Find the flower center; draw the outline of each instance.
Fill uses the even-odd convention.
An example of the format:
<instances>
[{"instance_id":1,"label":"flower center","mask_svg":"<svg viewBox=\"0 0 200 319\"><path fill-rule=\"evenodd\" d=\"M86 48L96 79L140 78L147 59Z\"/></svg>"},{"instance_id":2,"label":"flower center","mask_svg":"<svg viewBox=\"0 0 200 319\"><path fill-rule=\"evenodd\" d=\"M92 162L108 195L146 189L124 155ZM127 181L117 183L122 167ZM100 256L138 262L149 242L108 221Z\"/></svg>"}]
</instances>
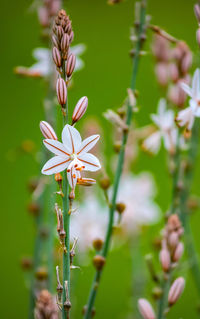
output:
<instances>
[{"instance_id":1,"label":"flower center","mask_svg":"<svg viewBox=\"0 0 200 319\"><path fill-rule=\"evenodd\" d=\"M73 160L75 160L77 157L75 153L74 153L70 155L70 159Z\"/></svg>"}]
</instances>

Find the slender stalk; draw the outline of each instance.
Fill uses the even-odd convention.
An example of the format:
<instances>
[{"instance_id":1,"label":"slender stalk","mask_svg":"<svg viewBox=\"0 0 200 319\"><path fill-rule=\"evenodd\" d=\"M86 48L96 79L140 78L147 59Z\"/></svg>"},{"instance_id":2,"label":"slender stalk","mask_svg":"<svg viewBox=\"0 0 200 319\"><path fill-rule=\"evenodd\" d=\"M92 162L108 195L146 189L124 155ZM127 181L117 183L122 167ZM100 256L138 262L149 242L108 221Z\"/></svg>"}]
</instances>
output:
<instances>
[{"instance_id":1,"label":"slender stalk","mask_svg":"<svg viewBox=\"0 0 200 319\"><path fill-rule=\"evenodd\" d=\"M177 204L178 204L177 202L179 195L179 188L178 186L180 173L181 163L180 143L180 133L178 130L177 143L175 153L173 156L173 163L175 167L174 168L173 174L172 197L172 201L170 212L170 214L174 214L176 212Z\"/></svg>"},{"instance_id":2,"label":"slender stalk","mask_svg":"<svg viewBox=\"0 0 200 319\"><path fill-rule=\"evenodd\" d=\"M162 319L166 317L164 311L167 307L167 302L168 294L171 282L171 273L169 273L167 279L163 279L162 287L162 291L163 291L162 297L159 301L158 308L158 314L157 318L160 319Z\"/></svg>"},{"instance_id":3,"label":"slender stalk","mask_svg":"<svg viewBox=\"0 0 200 319\"><path fill-rule=\"evenodd\" d=\"M180 214L182 222L184 227L185 233L185 240L186 250L189 258L190 264L190 269L196 286L199 294L200 294L200 267L199 258L196 251L192 232L190 224L189 212L188 211L187 202L190 194L192 181L193 180L194 170L197 155L199 136L199 123L195 122L192 132L192 134L188 156L188 162L187 167L184 178L184 187L181 193L180 202Z\"/></svg>"},{"instance_id":4,"label":"slender stalk","mask_svg":"<svg viewBox=\"0 0 200 319\"><path fill-rule=\"evenodd\" d=\"M66 312L65 308L66 296L65 283L67 280L68 284L68 298L70 298L70 222L69 201L69 186L67 178L66 171L65 171L63 175L63 192L64 196L63 197L63 217L64 229L66 233L65 242L65 246L66 250L63 251L63 288L62 309L62 318L64 319L69 318L69 312ZM67 124L68 120L68 103L67 101L65 107L66 115L63 115L63 129L66 124ZM63 61L63 68L62 77L65 81L66 76L65 71L65 61Z\"/></svg>"},{"instance_id":5,"label":"slender stalk","mask_svg":"<svg viewBox=\"0 0 200 319\"><path fill-rule=\"evenodd\" d=\"M125 149L128 137L128 130L123 132L121 147L118 159L118 162L115 176L113 192L111 203L109 210L109 221L107 229L106 236L103 248L101 254L105 258L107 257L111 240L113 228L115 208L116 208L116 202L119 186L120 180L122 173L123 168L124 160ZM135 53L131 81L131 90L135 90L136 79L139 63L140 52L143 42L142 36L144 32L145 21L146 11L146 1L141 1L140 23L139 27L138 36ZM102 268L101 270L97 270L91 288L86 311L84 317L86 319L92 318L91 317L92 310L95 302L98 286L101 278L102 272ZM132 107L129 103L127 107L126 124L129 129L131 121L133 111Z\"/></svg>"}]
</instances>

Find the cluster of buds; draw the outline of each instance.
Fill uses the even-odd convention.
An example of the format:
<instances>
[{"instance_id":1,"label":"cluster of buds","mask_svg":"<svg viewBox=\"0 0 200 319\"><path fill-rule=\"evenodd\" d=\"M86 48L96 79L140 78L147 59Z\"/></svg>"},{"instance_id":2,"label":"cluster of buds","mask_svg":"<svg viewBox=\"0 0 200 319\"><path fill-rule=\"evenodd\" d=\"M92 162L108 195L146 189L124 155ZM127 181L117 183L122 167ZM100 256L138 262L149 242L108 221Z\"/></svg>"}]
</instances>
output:
<instances>
[{"instance_id":1,"label":"cluster of buds","mask_svg":"<svg viewBox=\"0 0 200 319\"><path fill-rule=\"evenodd\" d=\"M190 83L189 82L190 79L188 73L192 63L192 55L190 50L185 42L176 40L172 41L170 37L167 38L163 36L161 31L160 33L155 35L152 51L156 59L156 64L155 71L157 79L160 85L164 87L168 87L168 97L171 102L179 107L183 106L186 99L186 95L180 87L180 82ZM172 42L177 44L171 48L170 44Z\"/></svg>"},{"instance_id":2,"label":"cluster of buds","mask_svg":"<svg viewBox=\"0 0 200 319\"><path fill-rule=\"evenodd\" d=\"M51 294L46 290L42 290L39 294L37 298L36 305L34 313L35 317L35 319L57 319L59 318L58 313L58 308Z\"/></svg>"},{"instance_id":3,"label":"cluster of buds","mask_svg":"<svg viewBox=\"0 0 200 319\"><path fill-rule=\"evenodd\" d=\"M184 250L184 246L180 239L183 233L183 229L181 225L181 223L177 215L173 213L168 219L168 221L164 231L162 243L162 247L160 253L160 260L162 268L166 276L168 272L176 266L182 256Z\"/></svg>"},{"instance_id":4,"label":"cluster of buds","mask_svg":"<svg viewBox=\"0 0 200 319\"><path fill-rule=\"evenodd\" d=\"M197 33L196 31L196 37L197 43L199 46L200 48L200 5L198 2L196 5L195 3L194 10L197 21L198 25Z\"/></svg>"}]
</instances>

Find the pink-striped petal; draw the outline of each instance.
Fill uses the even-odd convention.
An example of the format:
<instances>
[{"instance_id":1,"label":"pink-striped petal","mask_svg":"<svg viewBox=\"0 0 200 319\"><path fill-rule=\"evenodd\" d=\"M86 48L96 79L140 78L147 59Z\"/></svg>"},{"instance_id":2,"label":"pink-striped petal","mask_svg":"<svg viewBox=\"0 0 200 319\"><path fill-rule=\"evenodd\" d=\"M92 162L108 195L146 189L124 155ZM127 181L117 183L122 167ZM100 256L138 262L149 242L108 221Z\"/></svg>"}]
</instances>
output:
<instances>
[{"instance_id":1,"label":"pink-striped petal","mask_svg":"<svg viewBox=\"0 0 200 319\"><path fill-rule=\"evenodd\" d=\"M43 166L42 171L42 173L45 175L50 175L58 173L65 170L69 166L70 162L70 158L63 157L59 156L56 156L52 158Z\"/></svg>"},{"instance_id":2,"label":"pink-striped petal","mask_svg":"<svg viewBox=\"0 0 200 319\"><path fill-rule=\"evenodd\" d=\"M99 160L98 161L97 157L90 153L84 153L80 155L78 155L78 159L82 162L85 167L84 166L84 170L92 171L96 171L100 169L101 167Z\"/></svg>"},{"instance_id":3,"label":"pink-striped petal","mask_svg":"<svg viewBox=\"0 0 200 319\"><path fill-rule=\"evenodd\" d=\"M83 140L83 142L81 144L80 148L77 153L77 155L80 155L87 152L93 148L99 139L100 137L100 135L93 135Z\"/></svg>"},{"instance_id":4,"label":"pink-striped petal","mask_svg":"<svg viewBox=\"0 0 200 319\"><path fill-rule=\"evenodd\" d=\"M43 142L47 149L48 149L53 153L56 155L60 156L64 156L69 157L70 154L69 153L65 146L60 142L55 140L49 139L45 139Z\"/></svg>"},{"instance_id":5,"label":"pink-striped petal","mask_svg":"<svg viewBox=\"0 0 200 319\"><path fill-rule=\"evenodd\" d=\"M78 130L71 126L67 124L64 128L62 132L62 140L64 145L71 154L76 152L80 147L82 140L80 135L78 131Z\"/></svg>"}]
</instances>

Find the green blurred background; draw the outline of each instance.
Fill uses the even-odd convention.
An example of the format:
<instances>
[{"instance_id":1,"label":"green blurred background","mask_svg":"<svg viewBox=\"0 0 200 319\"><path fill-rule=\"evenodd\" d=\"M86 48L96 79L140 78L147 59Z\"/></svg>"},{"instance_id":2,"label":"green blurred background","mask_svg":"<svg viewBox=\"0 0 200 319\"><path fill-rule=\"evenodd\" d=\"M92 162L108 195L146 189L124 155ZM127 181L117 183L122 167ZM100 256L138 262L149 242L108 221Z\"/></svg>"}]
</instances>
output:
<instances>
[{"instance_id":1,"label":"green blurred background","mask_svg":"<svg viewBox=\"0 0 200 319\"><path fill-rule=\"evenodd\" d=\"M13 68L17 65L29 66L34 62L31 53L34 48L42 46L39 27L36 14L30 11L31 2L26 0L17 1L0 1L1 21L1 57L0 61L1 93L1 144L3 149L2 153L1 174L2 185L1 196L1 260L0 264L1 284L0 296L1 306L1 318L9 319L13 318L18 319L27 318L29 294L25 286L24 275L20 267L20 259L23 254L31 254L33 249L34 235L34 222L25 210L29 197L26 184L29 177L38 173L38 167L31 157L23 154L15 159L12 150L18 147L24 139L31 139L39 146L42 138L37 125L43 117L42 101L44 97L44 86L41 80L17 78L13 73ZM69 95L70 102L73 106L80 96L87 95L89 99L89 105L88 114L96 114L103 125L107 125L102 118L102 112L111 107L119 106L124 97L130 80L131 64L128 54L130 49L129 32L134 16L134 1L127 0L115 6L108 6L105 0L69 0L64 4L73 21L73 26L75 33L75 43L85 43L88 49L83 56L85 63L85 68L74 76L75 84ZM136 264L139 259L129 256L129 247L123 247L111 253L103 277L96 305L98 310L96 318L138 318L137 311L132 312L136 306L134 298L130 298L132 286L130 276L131 270ZM170 0L166 1L150 0L148 6L148 10L154 24L159 25L178 38L186 40L190 47L197 53L197 47L195 40L196 21L193 12L193 5L196 1L181 0ZM149 124L149 114L155 110L160 93L156 83L153 71L153 61L150 54L142 59L137 85L140 92L140 99L141 111L136 115L139 125ZM134 171L149 170L154 173L158 189L157 200L161 207L163 212L168 208L171 194L171 182L167 172L165 153L163 150L156 158L150 158L143 153L135 166ZM198 303L196 291L188 271L187 264L183 268L183 273L187 280L186 289L182 299L171 312L169 318L199 318L195 308ZM84 267L78 275L75 292L76 298L76 312L73 318L81 318L80 310L87 300L88 293L93 274L93 267ZM153 233L158 232L158 227L153 227L142 234L141 249L143 253L150 252ZM200 244L199 231L200 217L198 211L192 218L193 227L197 248ZM200 169L196 167L194 189L195 194L200 195L199 184ZM106 135L106 144L107 156L111 151L111 137ZM151 285L150 279L147 274L147 292L149 297Z\"/></svg>"}]
</instances>

